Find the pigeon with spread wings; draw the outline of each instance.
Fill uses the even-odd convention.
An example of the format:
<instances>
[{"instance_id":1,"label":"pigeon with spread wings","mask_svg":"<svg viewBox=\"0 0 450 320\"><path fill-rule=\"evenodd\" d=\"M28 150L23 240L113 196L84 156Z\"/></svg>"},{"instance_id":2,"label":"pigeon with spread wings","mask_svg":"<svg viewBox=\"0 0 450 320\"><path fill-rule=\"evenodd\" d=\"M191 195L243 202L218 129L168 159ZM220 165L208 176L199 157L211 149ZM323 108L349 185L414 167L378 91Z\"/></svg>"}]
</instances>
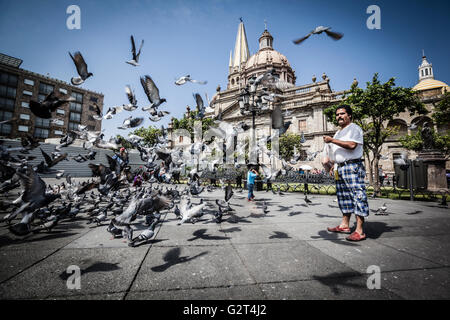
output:
<instances>
[{"instance_id":1,"label":"pigeon with spread wings","mask_svg":"<svg viewBox=\"0 0 450 320\"><path fill-rule=\"evenodd\" d=\"M131 38L132 54L132 59L125 62L127 63L134 66L139 66L138 62L142 47L144 43L144 40L141 41L141 44L138 52L136 55L136 50L135 43L133 35L131 35L130 40Z\"/></svg>"},{"instance_id":2,"label":"pigeon with spread wings","mask_svg":"<svg viewBox=\"0 0 450 320\"><path fill-rule=\"evenodd\" d=\"M88 72L87 68L88 68L86 63L83 57L79 51L78 51L74 53L74 57L69 51L69 54L73 61L76 66L79 77L72 77L70 82L74 85L81 85L85 80L94 75L90 72Z\"/></svg>"}]
</instances>

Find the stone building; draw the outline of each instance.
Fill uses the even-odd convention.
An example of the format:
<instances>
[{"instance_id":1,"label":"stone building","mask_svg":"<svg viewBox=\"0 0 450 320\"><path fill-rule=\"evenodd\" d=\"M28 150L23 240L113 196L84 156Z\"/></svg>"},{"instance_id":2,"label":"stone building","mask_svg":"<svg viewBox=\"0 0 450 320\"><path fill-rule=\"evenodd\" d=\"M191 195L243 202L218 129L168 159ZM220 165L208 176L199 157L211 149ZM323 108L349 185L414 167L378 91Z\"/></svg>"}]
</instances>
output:
<instances>
[{"instance_id":1,"label":"stone building","mask_svg":"<svg viewBox=\"0 0 450 320\"><path fill-rule=\"evenodd\" d=\"M289 116L285 117L285 121L292 121L288 132L305 135L306 141L303 145L304 149L312 152L324 149L323 135L334 135L337 129L334 125L327 121L323 111L331 105L337 104L343 100L343 95L349 91L333 91L330 86L330 80L324 72L319 80L312 75L312 83L297 85L295 72L284 55L274 49L274 38L266 28L259 39L259 50L254 54L250 55L244 24L241 20L238 29L234 51L230 53L228 79L226 90L221 90L219 85L216 93L211 100L214 109L209 109L205 117L215 117L222 111L222 120L235 125L243 121L252 127L252 116L240 114L239 97L241 89L245 87L251 77L260 75L273 68L280 79L292 85L291 87L280 90L276 93L283 95L280 104L283 111L291 112ZM400 126L399 134L391 137L383 146L382 153L388 159L379 161L386 173L392 174L394 170L393 160L406 152L410 158L415 159L417 155L412 151L408 151L401 147L398 138L403 135L411 133L418 129L410 129L411 123L420 126L427 122L432 123L430 115L424 116L411 116L406 111L384 126ZM445 83L435 80L432 66L423 55L422 63L419 67L419 82L413 87L429 111L433 111L433 104L441 100L444 94L449 88ZM255 120L257 138L263 135L272 135L271 116L273 105L269 109L257 116ZM172 136L173 147L190 145L190 141L184 137ZM321 169L320 157L316 157L313 162L300 162ZM440 131L449 130L449 125L435 128ZM268 163L267 158L263 154L259 162ZM281 166L279 161L274 165Z\"/></svg>"},{"instance_id":2,"label":"stone building","mask_svg":"<svg viewBox=\"0 0 450 320\"><path fill-rule=\"evenodd\" d=\"M419 78L419 82L412 88L417 94L426 107L429 112L427 115L415 115L411 116L408 112L401 113L396 119L385 124L385 126L398 127L400 132L397 135L389 137L389 139L382 149L382 155L387 156L387 160L380 160L380 164L386 172L391 173L395 170L393 160L399 157L402 153L406 153L410 159L415 159L417 156L416 152L403 149L398 141L399 137L409 134L413 134L417 132L417 127L421 127L426 123L433 126L438 132L447 132L450 128L450 124L437 126L433 123L431 115L434 109L434 104L438 103L444 96L445 92L449 91L449 86L445 83L434 79L434 74L432 64L428 62L425 55L423 55L422 62L418 68ZM447 164L447 169L450 169L450 164Z\"/></svg>"},{"instance_id":3,"label":"stone building","mask_svg":"<svg viewBox=\"0 0 450 320\"><path fill-rule=\"evenodd\" d=\"M252 116L241 115L238 101L241 89L247 85L249 79L254 76L258 76L265 73L271 69L275 69L275 75L281 80L289 84L289 88L281 89L277 93L282 95L281 107L283 111L288 110L291 114L285 117L285 121L292 121L288 132L299 134L303 133L307 141L303 145L305 150L312 152L323 149L323 134L331 135L337 130L331 123L327 122L322 110L341 101L344 91L338 92L332 91L329 77L324 73L320 80L313 76L311 83L297 86L295 73L285 55L273 49L274 38L266 28L259 39L259 50L251 56L248 45L244 24L241 20L239 25L233 55L230 51L229 70L227 88L223 91L219 86L210 103L214 107L205 117L215 117L222 111L222 120L235 125L243 121L252 127ZM266 135L272 135L271 114L274 105L270 103L270 108L257 116L255 120L256 138ZM173 136L173 147L190 144L181 137ZM318 156L314 161L307 163L313 167L321 168L320 160ZM263 163L268 163L267 157L262 155L259 161ZM257 93L262 89L258 86ZM278 161L277 166L281 165Z\"/></svg>"},{"instance_id":4,"label":"stone building","mask_svg":"<svg viewBox=\"0 0 450 320\"><path fill-rule=\"evenodd\" d=\"M0 121L16 118L19 120L4 124L0 124L0 136L6 138L19 138L24 135L29 134L42 140L50 138L60 138L69 130L77 129L79 124L87 125L89 130L101 131L101 121L97 121L91 116L95 114L94 103L103 109L103 94L80 88L60 80L19 68L22 60L5 55L0 53ZM76 101L65 104L54 112L51 119L44 119L37 117L30 111L29 104L31 100L42 102L46 95L53 91L60 96L67 97L72 96ZM52 122L53 118L57 121Z\"/></svg>"}]
</instances>

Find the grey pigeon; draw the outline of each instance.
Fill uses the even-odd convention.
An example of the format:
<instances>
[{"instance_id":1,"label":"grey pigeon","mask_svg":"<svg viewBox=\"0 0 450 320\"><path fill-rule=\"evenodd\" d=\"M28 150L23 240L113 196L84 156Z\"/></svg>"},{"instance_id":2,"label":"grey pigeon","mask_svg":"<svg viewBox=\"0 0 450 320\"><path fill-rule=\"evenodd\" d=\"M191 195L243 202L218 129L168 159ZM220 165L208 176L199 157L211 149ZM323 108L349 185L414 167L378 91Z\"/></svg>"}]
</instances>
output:
<instances>
[{"instance_id":1,"label":"grey pigeon","mask_svg":"<svg viewBox=\"0 0 450 320\"><path fill-rule=\"evenodd\" d=\"M342 33L334 32L330 31L331 27L318 26L308 34L305 36L301 38L294 40L293 39L294 44L299 44L314 34L320 34L324 32L333 39L336 40L342 39L343 35Z\"/></svg>"},{"instance_id":2,"label":"grey pigeon","mask_svg":"<svg viewBox=\"0 0 450 320\"><path fill-rule=\"evenodd\" d=\"M147 97L151 104L149 107L143 107L142 110L146 111L153 107L157 107L163 103L166 102L166 98L161 98L159 94L159 90L153 80L149 75L144 76L146 77L140 77L141 84L147 96Z\"/></svg>"},{"instance_id":3,"label":"grey pigeon","mask_svg":"<svg viewBox=\"0 0 450 320\"><path fill-rule=\"evenodd\" d=\"M125 62L127 63L134 66L139 66L138 61L139 63L139 55L140 57L142 47L144 43L144 40L142 40L140 47L138 52L136 54L136 48L134 38L132 34L130 38L131 39L132 53L132 59Z\"/></svg>"},{"instance_id":4,"label":"grey pigeon","mask_svg":"<svg viewBox=\"0 0 450 320\"><path fill-rule=\"evenodd\" d=\"M73 61L76 66L79 77L72 77L70 82L74 85L79 85L83 83L88 78L92 76L93 76L93 74L87 70L87 65L83 57L79 51L78 51L74 53L74 57L69 51L69 54Z\"/></svg>"}]
</instances>

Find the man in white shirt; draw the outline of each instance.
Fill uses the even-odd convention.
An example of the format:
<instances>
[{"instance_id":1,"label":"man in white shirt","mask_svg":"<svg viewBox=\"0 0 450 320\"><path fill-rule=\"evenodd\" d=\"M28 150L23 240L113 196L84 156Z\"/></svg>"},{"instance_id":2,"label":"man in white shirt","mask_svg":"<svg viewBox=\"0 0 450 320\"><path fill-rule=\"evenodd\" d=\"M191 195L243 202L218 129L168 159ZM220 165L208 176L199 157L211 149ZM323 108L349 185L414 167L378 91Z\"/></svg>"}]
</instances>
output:
<instances>
[{"instance_id":1,"label":"man in white shirt","mask_svg":"<svg viewBox=\"0 0 450 320\"><path fill-rule=\"evenodd\" d=\"M352 241L357 241L364 240L366 236L363 231L364 218L369 215L369 210L365 185L364 180L366 173L362 159L363 153L363 132L361 128L352 122L352 108L348 105L341 105L336 111L336 118L340 127L333 138L329 136L323 136L324 143L329 144L330 154L330 163L335 174L337 195L339 206L343 214L343 219L339 226L327 230L331 232L346 233L351 235L345 239ZM357 227L352 234L349 226L350 218L352 213L356 215Z\"/></svg>"}]
</instances>

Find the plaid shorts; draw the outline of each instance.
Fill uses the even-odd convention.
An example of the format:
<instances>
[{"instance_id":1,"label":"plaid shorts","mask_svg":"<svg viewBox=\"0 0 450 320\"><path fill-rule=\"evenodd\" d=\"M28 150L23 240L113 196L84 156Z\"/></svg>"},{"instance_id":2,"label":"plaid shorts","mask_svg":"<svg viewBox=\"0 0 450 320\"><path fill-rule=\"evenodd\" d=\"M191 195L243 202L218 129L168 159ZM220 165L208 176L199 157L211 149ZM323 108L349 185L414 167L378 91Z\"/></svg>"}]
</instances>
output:
<instances>
[{"instance_id":1,"label":"plaid shorts","mask_svg":"<svg viewBox=\"0 0 450 320\"><path fill-rule=\"evenodd\" d=\"M367 217L369 214L369 209L368 202L364 180L366 173L363 163L352 163L339 167L338 165L338 172L339 178L336 182L337 195L339 207L344 215L348 215L353 213L360 216Z\"/></svg>"}]
</instances>

